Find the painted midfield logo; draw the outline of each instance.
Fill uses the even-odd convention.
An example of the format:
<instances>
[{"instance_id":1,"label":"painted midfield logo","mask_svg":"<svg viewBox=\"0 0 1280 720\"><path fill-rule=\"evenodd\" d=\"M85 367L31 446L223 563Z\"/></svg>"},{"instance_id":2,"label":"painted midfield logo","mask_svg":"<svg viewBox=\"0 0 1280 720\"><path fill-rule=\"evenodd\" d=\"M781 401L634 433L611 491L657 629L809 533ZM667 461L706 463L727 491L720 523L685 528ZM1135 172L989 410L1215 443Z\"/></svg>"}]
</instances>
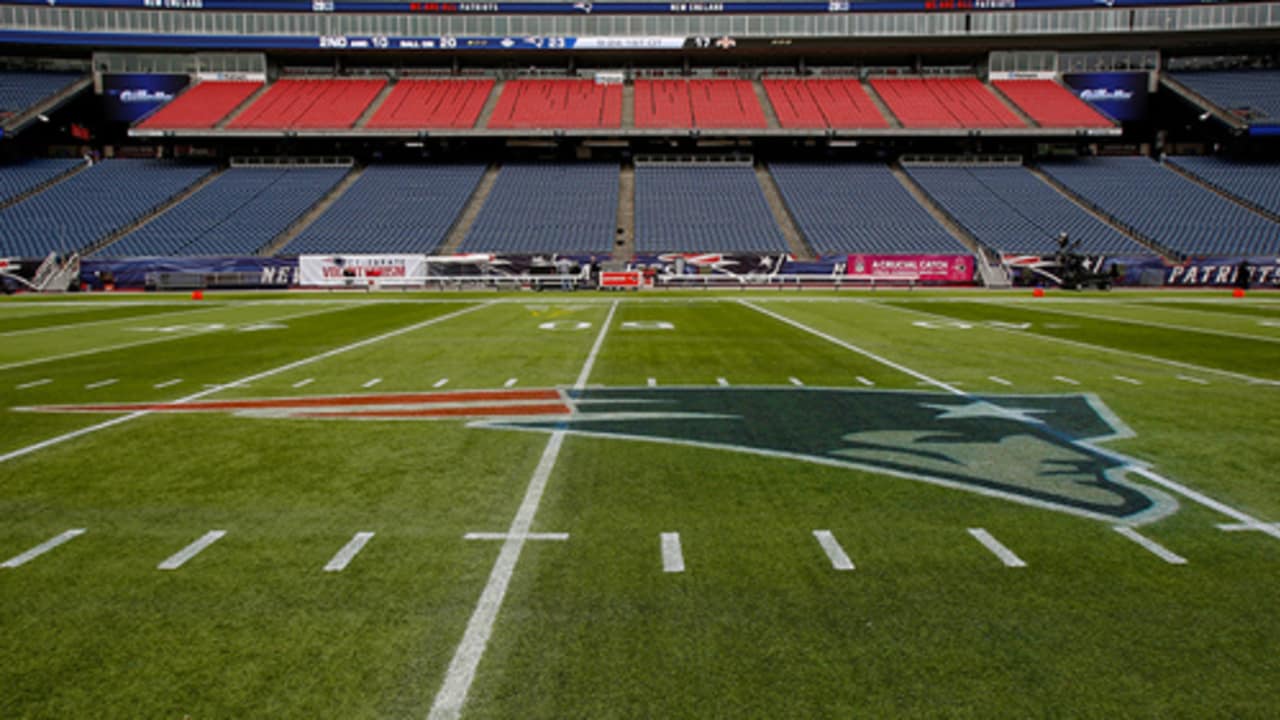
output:
<instances>
[{"instance_id":1,"label":"painted midfield logo","mask_svg":"<svg viewBox=\"0 0 1280 720\"><path fill-rule=\"evenodd\" d=\"M387 420L468 419L471 427L573 434L721 449L892 475L1111 522L1149 522L1176 511L1177 503L1163 492L1127 481L1126 472L1142 463L1096 446L1097 442L1133 435L1095 396L1086 394L1018 396L961 396L932 392L888 391L823 388L716 388L604 388L577 390L542 389L381 394L317 397L204 401L176 404L112 404L45 406L25 409L44 412L155 413L223 412L262 418Z\"/></svg>"}]
</instances>

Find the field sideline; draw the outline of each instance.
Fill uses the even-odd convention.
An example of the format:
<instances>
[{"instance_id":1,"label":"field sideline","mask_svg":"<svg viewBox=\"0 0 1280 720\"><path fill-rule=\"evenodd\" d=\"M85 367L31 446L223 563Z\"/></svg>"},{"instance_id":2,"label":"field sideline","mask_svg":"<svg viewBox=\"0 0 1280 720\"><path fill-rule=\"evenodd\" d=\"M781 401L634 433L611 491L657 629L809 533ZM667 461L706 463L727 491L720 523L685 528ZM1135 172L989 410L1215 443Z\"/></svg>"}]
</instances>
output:
<instances>
[{"instance_id":1,"label":"field sideline","mask_svg":"<svg viewBox=\"0 0 1280 720\"><path fill-rule=\"evenodd\" d=\"M1280 515L1280 297L1260 292L1238 300L1226 292L1077 294L830 291L638 294L210 294L203 303L168 295L0 299L0 675L0 717L592 717L1274 717L1279 673Z\"/></svg>"}]
</instances>

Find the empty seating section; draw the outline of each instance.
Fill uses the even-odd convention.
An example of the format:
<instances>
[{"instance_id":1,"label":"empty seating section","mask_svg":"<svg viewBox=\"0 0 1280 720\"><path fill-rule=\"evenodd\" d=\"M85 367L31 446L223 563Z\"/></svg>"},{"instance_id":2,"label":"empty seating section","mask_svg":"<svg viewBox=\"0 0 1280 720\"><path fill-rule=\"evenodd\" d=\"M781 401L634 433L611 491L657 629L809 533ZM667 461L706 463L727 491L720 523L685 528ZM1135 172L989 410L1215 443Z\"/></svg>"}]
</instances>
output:
<instances>
[{"instance_id":1,"label":"empty seating section","mask_svg":"<svg viewBox=\"0 0 1280 720\"><path fill-rule=\"evenodd\" d=\"M1067 127L1113 127L1113 122L1054 80L1041 80L1012 80L994 81L993 85L1006 95L1012 102L1041 126L1050 128Z\"/></svg>"},{"instance_id":2,"label":"empty seating section","mask_svg":"<svg viewBox=\"0 0 1280 720\"><path fill-rule=\"evenodd\" d=\"M567 79L523 79L506 82L487 126L493 129L583 128L617 128L621 126L622 86L615 84L598 84L591 80Z\"/></svg>"},{"instance_id":3,"label":"empty seating section","mask_svg":"<svg viewBox=\"0 0 1280 720\"><path fill-rule=\"evenodd\" d=\"M698 167L641 165L635 171L635 248L642 252L692 251L728 252L786 252L788 247L773 217L753 169L747 166L710 166Z\"/></svg>"},{"instance_id":4,"label":"empty seating section","mask_svg":"<svg viewBox=\"0 0 1280 720\"><path fill-rule=\"evenodd\" d=\"M474 127L494 83L493 79L471 80L439 80L405 79L397 83L364 127L379 129L405 129L428 128L465 129Z\"/></svg>"},{"instance_id":5,"label":"empty seating section","mask_svg":"<svg viewBox=\"0 0 1280 720\"><path fill-rule=\"evenodd\" d=\"M212 128L261 87L263 83L255 81L204 81L188 89L169 103L147 117L138 127L145 129L203 129Z\"/></svg>"},{"instance_id":6,"label":"empty seating section","mask_svg":"<svg viewBox=\"0 0 1280 720\"><path fill-rule=\"evenodd\" d=\"M1048 255L1058 251L1058 233L1066 232L1072 241L1080 241L1081 251L1094 254L1150 254L1150 250L1128 238L1077 205L1023 167L911 167L906 170L948 214L986 246L1003 253Z\"/></svg>"},{"instance_id":7,"label":"empty seating section","mask_svg":"<svg viewBox=\"0 0 1280 720\"><path fill-rule=\"evenodd\" d=\"M862 128L875 129L886 128L890 125L867 94L860 81L849 78L811 79L793 79L765 78L763 84L782 128Z\"/></svg>"},{"instance_id":8,"label":"empty seating section","mask_svg":"<svg viewBox=\"0 0 1280 720\"><path fill-rule=\"evenodd\" d=\"M1026 128L1025 124L981 82L975 78L876 78L869 82L905 128L929 129L958 128Z\"/></svg>"},{"instance_id":9,"label":"empty seating section","mask_svg":"<svg viewBox=\"0 0 1280 720\"><path fill-rule=\"evenodd\" d=\"M143 217L212 170L210 166L181 164L169 160L104 160L39 193L0 211L0 256L42 256L51 251L70 251L79 250Z\"/></svg>"},{"instance_id":10,"label":"empty seating section","mask_svg":"<svg viewBox=\"0 0 1280 720\"><path fill-rule=\"evenodd\" d=\"M385 79L282 79L273 84L266 92L227 125L233 129L340 129L352 127L364 111L386 84Z\"/></svg>"},{"instance_id":11,"label":"empty seating section","mask_svg":"<svg viewBox=\"0 0 1280 720\"><path fill-rule=\"evenodd\" d=\"M1269 254L1280 252L1280 226L1146 158L1140 157L1106 157L1047 163L1042 168L1061 183L1102 210L1160 243L1184 254L1205 255Z\"/></svg>"},{"instance_id":12,"label":"empty seating section","mask_svg":"<svg viewBox=\"0 0 1280 720\"><path fill-rule=\"evenodd\" d=\"M0 166L0 204L32 190L50 181L84 162L80 159L36 159L17 164Z\"/></svg>"},{"instance_id":13,"label":"empty seating section","mask_svg":"<svg viewBox=\"0 0 1280 720\"><path fill-rule=\"evenodd\" d=\"M259 250L299 218L341 179L348 168L264 168L231 168L200 190L120 240L104 248L100 254L115 257L161 255L247 255Z\"/></svg>"},{"instance_id":14,"label":"empty seating section","mask_svg":"<svg viewBox=\"0 0 1280 720\"><path fill-rule=\"evenodd\" d=\"M619 185L619 166L612 164L593 164L529 165L515 164L502 167L491 191L461 246L461 251L531 253L552 252L611 253L616 232Z\"/></svg>"},{"instance_id":15,"label":"empty seating section","mask_svg":"<svg viewBox=\"0 0 1280 720\"><path fill-rule=\"evenodd\" d=\"M1216 187L1272 213L1280 214L1280 163L1266 162L1229 161L1218 157L1181 156L1167 158L1168 162L1173 163L1199 177Z\"/></svg>"},{"instance_id":16,"label":"empty seating section","mask_svg":"<svg viewBox=\"0 0 1280 720\"><path fill-rule=\"evenodd\" d=\"M56 94L83 77L84 73L0 71L0 117L21 113Z\"/></svg>"},{"instance_id":17,"label":"empty seating section","mask_svg":"<svg viewBox=\"0 0 1280 720\"><path fill-rule=\"evenodd\" d=\"M1253 70L1249 71L1212 71L1171 73L1175 79L1219 107L1236 113L1254 124L1280 124L1280 70Z\"/></svg>"},{"instance_id":18,"label":"empty seating section","mask_svg":"<svg viewBox=\"0 0 1280 720\"><path fill-rule=\"evenodd\" d=\"M642 80L635 80L634 120L637 128L659 129L664 128L766 128L767 121L751 82L744 80Z\"/></svg>"},{"instance_id":19,"label":"empty seating section","mask_svg":"<svg viewBox=\"0 0 1280 720\"><path fill-rule=\"evenodd\" d=\"M878 164L833 164L825 165L777 163L770 168L783 197L801 231L815 250L823 256L853 253L894 254L943 253L969 253L902 185L887 166Z\"/></svg>"},{"instance_id":20,"label":"empty seating section","mask_svg":"<svg viewBox=\"0 0 1280 720\"><path fill-rule=\"evenodd\" d=\"M363 174L328 210L281 250L279 254L338 253L431 252L442 244L484 173L485 165L432 166L392 165L368 167Z\"/></svg>"}]
</instances>

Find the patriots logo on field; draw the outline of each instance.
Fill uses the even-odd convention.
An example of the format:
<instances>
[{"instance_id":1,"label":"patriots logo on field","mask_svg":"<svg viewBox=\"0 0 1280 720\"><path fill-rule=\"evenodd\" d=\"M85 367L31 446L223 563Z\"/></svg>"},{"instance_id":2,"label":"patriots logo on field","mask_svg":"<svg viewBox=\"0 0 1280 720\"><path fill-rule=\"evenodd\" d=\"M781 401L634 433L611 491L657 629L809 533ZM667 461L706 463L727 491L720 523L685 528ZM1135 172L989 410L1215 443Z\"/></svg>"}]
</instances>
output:
<instances>
[{"instance_id":1,"label":"patriots logo on field","mask_svg":"<svg viewBox=\"0 0 1280 720\"><path fill-rule=\"evenodd\" d=\"M170 413L220 412L262 418L387 420L466 419L470 427L570 434L728 450L890 475L1112 522L1150 522L1176 511L1177 503L1160 490L1128 481L1128 472L1142 463L1096 446L1100 441L1133 436L1130 430L1095 396L1088 394L1048 395L957 395L935 392L831 388L648 387L619 388L496 390L195 401L182 403L66 405L25 408L43 412Z\"/></svg>"}]
</instances>

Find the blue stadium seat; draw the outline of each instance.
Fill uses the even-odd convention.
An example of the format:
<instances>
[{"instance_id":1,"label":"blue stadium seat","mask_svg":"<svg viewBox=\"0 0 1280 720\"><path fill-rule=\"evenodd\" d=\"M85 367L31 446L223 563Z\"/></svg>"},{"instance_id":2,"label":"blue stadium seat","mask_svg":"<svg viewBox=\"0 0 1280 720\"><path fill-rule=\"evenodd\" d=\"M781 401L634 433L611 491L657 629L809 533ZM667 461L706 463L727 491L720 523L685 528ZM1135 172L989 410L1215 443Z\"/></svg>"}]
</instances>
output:
<instances>
[{"instance_id":1,"label":"blue stadium seat","mask_svg":"<svg viewBox=\"0 0 1280 720\"><path fill-rule=\"evenodd\" d=\"M65 252L77 251L145 216L211 171L212 166L157 160L103 160L40 193L0 211L0 255L35 257L52 251Z\"/></svg>"},{"instance_id":2,"label":"blue stadium seat","mask_svg":"<svg viewBox=\"0 0 1280 720\"><path fill-rule=\"evenodd\" d=\"M707 252L788 252L788 246L776 223L752 168L745 166L704 166L698 167L641 165L636 169L635 230L636 250L644 252L698 251Z\"/></svg>"},{"instance_id":3,"label":"blue stadium seat","mask_svg":"<svg viewBox=\"0 0 1280 720\"><path fill-rule=\"evenodd\" d=\"M83 77L84 73L0 71L0 116L7 114L18 114L38 104L45 99L59 92Z\"/></svg>"},{"instance_id":4,"label":"blue stadium seat","mask_svg":"<svg viewBox=\"0 0 1280 720\"><path fill-rule=\"evenodd\" d=\"M1280 214L1280 162L1253 162L1229 160L1217 157L1181 156L1168 158L1167 162L1174 164L1203 179L1214 186L1273 213Z\"/></svg>"},{"instance_id":5,"label":"blue stadium seat","mask_svg":"<svg viewBox=\"0 0 1280 720\"><path fill-rule=\"evenodd\" d=\"M19 164L0 166L0 202L5 202L32 190L50 181L84 162L80 159L33 159Z\"/></svg>"},{"instance_id":6,"label":"blue stadium seat","mask_svg":"<svg viewBox=\"0 0 1280 720\"><path fill-rule=\"evenodd\" d=\"M1224 71L1172 72L1175 79L1220 108L1241 113L1250 123L1259 125L1280 124L1280 70L1234 70Z\"/></svg>"},{"instance_id":7,"label":"blue stadium seat","mask_svg":"<svg viewBox=\"0 0 1280 720\"><path fill-rule=\"evenodd\" d=\"M613 164L590 163L586 164L515 164L502 167L491 192L459 250L469 252L541 253L546 252L575 253L607 253L612 251L616 233L619 184L619 167Z\"/></svg>"},{"instance_id":8,"label":"blue stadium seat","mask_svg":"<svg viewBox=\"0 0 1280 720\"><path fill-rule=\"evenodd\" d=\"M1066 232L1071 240L1080 242L1079 248L1085 253L1134 255L1151 254L1150 250L1108 226L1022 167L908 167L907 171L941 207L983 244L1001 253L1049 255L1057 251L1059 233Z\"/></svg>"},{"instance_id":9,"label":"blue stadium seat","mask_svg":"<svg viewBox=\"0 0 1280 720\"><path fill-rule=\"evenodd\" d=\"M955 239L902 185L887 166L879 164L803 164L777 163L771 165L771 171L795 220L811 245L821 255L837 255L853 253L889 254L969 254L970 250Z\"/></svg>"},{"instance_id":10,"label":"blue stadium seat","mask_svg":"<svg viewBox=\"0 0 1280 720\"><path fill-rule=\"evenodd\" d=\"M340 253L426 253L437 249L445 239L484 174L485 165L388 165L368 167L360 178L321 216L282 250L279 254Z\"/></svg>"},{"instance_id":11,"label":"blue stadium seat","mask_svg":"<svg viewBox=\"0 0 1280 720\"><path fill-rule=\"evenodd\" d=\"M1280 253L1280 226L1144 157L1101 157L1045 163L1043 169L1061 183L1102 210L1158 242L1185 255L1247 255Z\"/></svg>"}]
</instances>

